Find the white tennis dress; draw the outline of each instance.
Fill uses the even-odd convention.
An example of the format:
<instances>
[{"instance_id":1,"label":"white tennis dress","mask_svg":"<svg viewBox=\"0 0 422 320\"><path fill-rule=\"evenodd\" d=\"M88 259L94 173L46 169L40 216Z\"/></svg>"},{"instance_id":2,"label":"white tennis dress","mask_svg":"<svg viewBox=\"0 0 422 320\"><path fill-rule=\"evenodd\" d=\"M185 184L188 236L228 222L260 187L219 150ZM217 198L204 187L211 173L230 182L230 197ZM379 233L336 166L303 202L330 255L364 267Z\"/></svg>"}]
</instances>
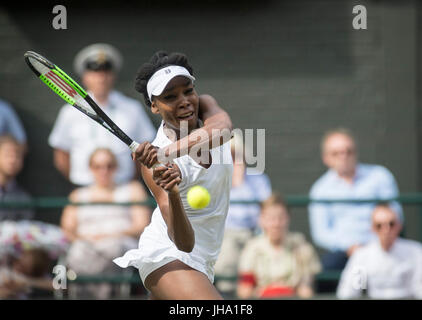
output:
<instances>
[{"instance_id":1,"label":"white tennis dress","mask_svg":"<svg viewBox=\"0 0 422 320\"><path fill-rule=\"evenodd\" d=\"M225 219L228 211L233 167L229 142L218 147L211 149L212 163L208 169L201 166L188 155L173 160L179 166L182 176L182 180L179 185L180 195L185 211L195 232L195 244L192 252L188 253L179 250L167 235L167 227L158 206L154 210L150 224L144 230L139 240L139 247L128 251L121 257L114 259L116 264L124 268L131 266L138 268L143 283L151 272L172 261L179 260L193 268L207 275L210 281L214 281L214 272L213 267L219 254L224 232ZM209 205L205 209L195 210L188 205L186 197L188 189L196 185L203 186L209 191L211 198ZM152 144L161 148L173 143L163 132L163 121Z\"/></svg>"}]
</instances>

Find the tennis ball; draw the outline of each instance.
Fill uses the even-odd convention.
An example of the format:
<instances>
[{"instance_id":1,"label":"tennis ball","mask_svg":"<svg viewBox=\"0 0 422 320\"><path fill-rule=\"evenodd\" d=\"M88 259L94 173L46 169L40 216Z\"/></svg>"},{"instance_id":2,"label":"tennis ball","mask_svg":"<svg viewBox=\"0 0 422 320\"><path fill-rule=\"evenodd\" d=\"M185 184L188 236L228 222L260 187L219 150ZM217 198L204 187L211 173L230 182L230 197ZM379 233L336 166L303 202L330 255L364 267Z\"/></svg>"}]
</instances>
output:
<instances>
[{"instance_id":1,"label":"tennis ball","mask_svg":"<svg viewBox=\"0 0 422 320\"><path fill-rule=\"evenodd\" d=\"M192 187L188 190L187 195L187 200L190 206L194 209L202 209L209 205L210 199L210 195L207 189L201 186L197 185L197 186Z\"/></svg>"}]
</instances>

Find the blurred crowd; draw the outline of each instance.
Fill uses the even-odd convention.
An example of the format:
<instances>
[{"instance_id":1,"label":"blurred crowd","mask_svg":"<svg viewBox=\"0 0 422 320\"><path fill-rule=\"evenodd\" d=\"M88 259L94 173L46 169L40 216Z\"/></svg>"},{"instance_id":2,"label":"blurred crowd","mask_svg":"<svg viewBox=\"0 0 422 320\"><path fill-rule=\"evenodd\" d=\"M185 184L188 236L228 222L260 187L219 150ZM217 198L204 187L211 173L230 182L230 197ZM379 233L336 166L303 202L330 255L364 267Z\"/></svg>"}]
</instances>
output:
<instances>
[{"instance_id":1,"label":"blurred crowd","mask_svg":"<svg viewBox=\"0 0 422 320\"><path fill-rule=\"evenodd\" d=\"M422 299L422 244L405 238L403 209L398 202L388 200L399 196L399 190L393 174L381 165L360 163L357 142L350 131L343 127L326 132L321 139L321 160L328 170L310 186L308 213L310 240L302 233L292 230L289 226L291 211L281 194L272 189L270 178L265 174L246 170L247 163L235 153L241 150L244 156L247 147L239 136L235 135L231 142L234 165L230 198L232 202L229 209L221 252L215 266L217 289L226 296L247 299L313 298L316 294L325 293L344 299L365 297L379 299ZM139 236L150 222L152 211L147 202L150 197L130 156L130 150L114 136L73 108L65 104L60 111L52 129L48 141L53 150L54 167L75 187L68 197L70 204L63 209L59 226L35 220L33 209L0 206L0 299L28 299L57 297L57 289L53 286L54 266L63 265L77 276L121 275L129 272L115 266L112 260L132 248L136 248ZM74 67L84 86L104 111L130 136L138 141L151 141L155 135L155 129L141 104L113 88L123 61L118 49L106 44L93 44L81 50L75 58ZM31 201L31 197L15 180L22 170L27 149L27 139L22 124L12 106L0 99L0 203L19 203ZM107 299L120 296L119 285L102 281L93 283L68 283L67 289L70 298ZM333 281L321 281L318 276L324 273L339 274ZM338 201L345 199L380 199L379 203ZM135 294L145 294L145 289L137 288ZM123 205L130 202L139 204ZM111 201L114 205L104 205Z\"/></svg>"}]
</instances>

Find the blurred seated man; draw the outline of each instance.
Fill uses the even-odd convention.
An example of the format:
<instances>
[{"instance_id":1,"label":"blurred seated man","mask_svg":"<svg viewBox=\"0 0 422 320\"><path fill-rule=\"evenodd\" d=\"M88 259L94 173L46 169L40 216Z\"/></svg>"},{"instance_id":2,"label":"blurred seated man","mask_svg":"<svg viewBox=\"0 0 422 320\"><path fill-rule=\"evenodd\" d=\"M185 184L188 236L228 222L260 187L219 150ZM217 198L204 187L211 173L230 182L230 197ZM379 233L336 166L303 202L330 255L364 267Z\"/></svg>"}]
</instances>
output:
<instances>
[{"instance_id":1,"label":"blurred seated man","mask_svg":"<svg viewBox=\"0 0 422 320\"><path fill-rule=\"evenodd\" d=\"M110 132L82 113L69 105L64 105L60 111L49 138L49 144L54 150L54 164L60 173L73 184L79 186L86 186L94 182L88 163L89 156L96 148L103 147L110 148L117 157L118 167L114 177L116 183L126 183L134 179L136 175L136 169L131 157L131 152L128 147ZM105 44L93 44L81 50L75 58L74 66L77 73L81 78L84 87L102 109L127 135L136 141L151 141L155 135L155 130L141 103L113 89L116 77L122 63L121 55L113 46Z\"/></svg>"},{"instance_id":2,"label":"blurred seated man","mask_svg":"<svg viewBox=\"0 0 422 320\"><path fill-rule=\"evenodd\" d=\"M310 191L311 200L326 199L330 200L343 199L386 199L398 197L398 188L394 177L385 167L378 165L363 164L358 162L358 158L356 142L349 131L344 128L330 131L324 135L321 144L322 160L329 170L315 182ZM323 270L343 270L349 256L359 247L365 244L374 238L371 228L371 212L376 204L370 203L334 203L312 202L309 206L309 217L311 233L314 243L327 251L322 257ZM398 203L394 203L395 208L400 216L402 216L402 209Z\"/></svg>"},{"instance_id":3,"label":"blurred seated man","mask_svg":"<svg viewBox=\"0 0 422 320\"><path fill-rule=\"evenodd\" d=\"M52 261L46 250L39 248L24 249L18 256L9 256L6 264L0 265L0 299L22 299L45 298L53 298L53 289L51 273L52 269Z\"/></svg>"},{"instance_id":4,"label":"blurred seated man","mask_svg":"<svg viewBox=\"0 0 422 320\"><path fill-rule=\"evenodd\" d=\"M341 279L337 291L337 297L344 299L361 297L363 289L367 289L367 293L370 298L377 299L422 299L422 244L415 241L400 238L399 236L402 226L399 216L390 206L383 204L377 206L372 213L372 228L377 238L356 251L351 257L342 273Z\"/></svg>"},{"instance_id":5,"label":"blurred seated man","mask_svg":"<svg viewBox=\"0 0 422 320\"><path fill-rule=\"evenodd\" d=\"M22 202L29 201L31 198L28 193L21 188L16 181L16 177L23 167L24 153L24 147L12 136L7 135L5 136L0 136L0 203L5 202ZM12 220L29 219L33 218L34 213L33 210L27 209L10 208L0 207L0 221L5 220Z\"/></svg>"},{"instance_id":6,"label":"blurred seated man","mask_svg":"<svg viewBox=\"0 0 422 320\"><path fill-rule=\"evenodd\" d=\"M293 297L310 298L313 294L313 278L321 269L319 259L312 245L307 242L302 234L288 231L289 215L285 202L279 195L275 194L263 202L259 222L264 234L256 236L247 243L241 255L239 266L239 280L237 294L240 299L253 298L272 298Z\"/></svg>"},{"instance_id":7,"label":"blurred seated man","mask_svg":"<svg viewBox=\"0 0 422 320\"><path fill-rule=\"evenodd\" d=\"M151 216L151 209L145 205L122 206L114 205L97 205L77 206L69 205L64 209L61 221L62 229L72 243L66 258L67 265L78 274L89 275L103 274L119 272L121 270L111 261L130 249L136 248L139 236L150 222ZM89 186L75 189L69 196L70 202L141 202L147 200L147 194L141 184L136 181L120 185L114 183L114 175L117 170L117 161L110 149L98 148L92 154L89 160L89 164L95 182ZM78 293L101 299L110 298L112 288L107 285L94 285L85 287L75 287Z\"/></svg>"},{"instance_id":8,"label":"blurred seated man","mask_svg":"<svg viewBox=\"0 0 422 320\"><path fill-rule=\"evenodd\" d=\"M17 114L10 104L5 101L0 99L0 136L9 135L15 138L18 142L24 146L26 146L27 140L26 134L23 126Z\"/></svg>"},{"instance_id":9,"label":"blurred seated man","mask_svg":"<svg viewBox=\"0 0 422 320\"><path fill-rule=\"evenodd\" d=\"M231 151L234 164L232 179L232 187L230 193L230 201L255 201L258 203L230 203L225 226L225 230L221 250L215 265L215 276L232 277L236 279L240 254L246 242L251 239L257 229L260 210L260 203L268 198L271 194L271 182L267 175L263 173L257 174L247 174L245 159L245 147L241 135L235 134L231 142ZM235 282L227 280L219 280L216 285L220 292L230 294L235 293L236 287ZM250 167L249 171L254 171Z\"/></svg>"}]
</instances>

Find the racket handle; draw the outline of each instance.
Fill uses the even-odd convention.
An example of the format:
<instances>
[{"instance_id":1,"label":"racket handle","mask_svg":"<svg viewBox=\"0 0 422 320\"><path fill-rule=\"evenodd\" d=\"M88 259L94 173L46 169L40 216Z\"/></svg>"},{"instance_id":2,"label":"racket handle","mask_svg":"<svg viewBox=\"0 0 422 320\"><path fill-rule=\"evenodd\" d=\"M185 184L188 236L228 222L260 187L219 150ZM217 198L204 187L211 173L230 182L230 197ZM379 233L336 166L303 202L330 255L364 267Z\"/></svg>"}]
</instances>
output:
<instances>
[{"instance_id":1,"label":"racket handle","mask_svg":"<svg viewBox=\"0 0 422 320\"><path fill-rule=\"evenodd\" d=\"M129 146L129 147L131 150L131 151L135 153L136 151L136 150L140 144L135 141L133 141Z\"/></svg>"}]
</instances>

